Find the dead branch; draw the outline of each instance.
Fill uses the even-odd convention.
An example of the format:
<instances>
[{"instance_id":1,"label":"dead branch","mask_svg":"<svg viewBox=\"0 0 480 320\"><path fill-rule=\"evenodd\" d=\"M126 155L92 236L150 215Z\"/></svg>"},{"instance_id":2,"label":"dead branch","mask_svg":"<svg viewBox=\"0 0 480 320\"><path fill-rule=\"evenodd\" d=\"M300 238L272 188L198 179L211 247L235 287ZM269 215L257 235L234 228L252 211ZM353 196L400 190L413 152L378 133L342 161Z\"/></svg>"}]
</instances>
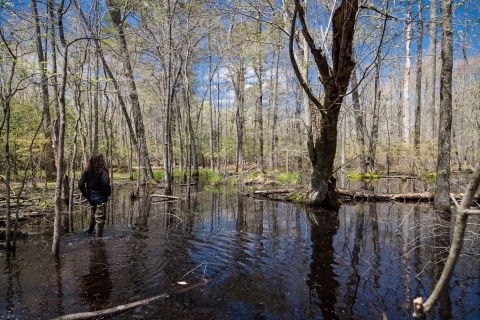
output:
<instances>
[{"instance_id":1,"label":"dead branch","mask_svg":"<svg viewBox=\"0 0 480 320\"><path fill-rule=\"evenodd\" d=\"M63 320L86 319L95 318L103 316L110 316L130 310L139 306L148 304L154 301L169 297L172 294L184 293L204 285L213 280L205 280L204 282L200 282L185 288L170 293L163 294L150 298L130 303L107 309L97 311L89 312L85 312L68 315L58 317L53 320Z\"/></svg>"},{"instance_id":2,"label":"dead branch","mask_svg":"<svg viewBox=\"0 0 480 320\"><path fill-rule=\"evenodd\" d=\"M295 190L287 189L280 189L276 190L260 190L254 191L254 195L262 196L267 197L271 194L281 194L290 193L294 191Z\"/></svg>"},{"instance_id":3,"label":"dead branch","mask_svg":"<svg viewBox=\"0 0 480 320\"><path fill-rule=\"evenodd\" d=\"M184 199L179 197L173 196L164 195L152 194L151 197L157 197L169 199L178 200L184 200Z\"/></svg>"},{"instance_id":4,"label":"dead branch","mask_svg":"<svg viewBox=\"0 0 480 320\"><path fill-rule=\"evenodd\" d=\"M408 193L386 194L377 194L367 191L354 191L339 189L338 190L339 195L345 196L350 199L343 199L352 201L357 200L384 201L433 201L434 196L433 192L413 193Z\"/></svg>"}]
</instances>

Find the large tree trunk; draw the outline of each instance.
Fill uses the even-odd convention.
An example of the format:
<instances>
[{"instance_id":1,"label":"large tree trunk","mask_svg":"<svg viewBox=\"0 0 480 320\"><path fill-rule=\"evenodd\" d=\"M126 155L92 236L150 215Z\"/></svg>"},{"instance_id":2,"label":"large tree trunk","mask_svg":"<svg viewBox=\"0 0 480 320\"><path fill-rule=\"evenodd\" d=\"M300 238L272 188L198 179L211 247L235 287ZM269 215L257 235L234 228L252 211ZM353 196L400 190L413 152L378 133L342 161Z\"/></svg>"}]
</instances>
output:
<instances>
[{"instance_id":1,"label":"large tree trunk","mask_svg":"<svg viewBox=\"0 0 480 320\"><path fill-rule=\"evenodd\" d=\"M322 115L318 134L314 139L308 141L309 158L312 164L311 191L307 199L310 205L334 209L339 208L338 195L335 189L335 180L332 176L337 144L337 131L338 118L343 99L349 84L352 72L355 66L353 54L353 39L358 8L358 0L344 0L340 6L334 12L332 22L332 66L330 67L322 49L317 47L307 27L305 11L299 0L295 0L295 8L290 37L290 57L297 77L312 102L318 109ZM293 53L293 37L297 11L302 25L302 32L313 56L320 75L320 80L324 88L324 95L323 104L315 97L300 72Z\"/></svg>"},{"instance_id":2,"label":"large tree trunk","mask_svg":"<svg viewBox=\"0 0 480 320\"><path fill-rule=\"evenodd\" d=\"M133 116L135 124L135 128L137 136L139 157L141 162L143 176L142 177L143 181L149 181L153 179L153 174L150 163L148 151L146 143L145 131L144 127L143 118L140 106L139 99L132 68L130 57L124 32L123 23L120 10L118 6L113 0L107 0L108 9L117 33L116 35L120 53L123 58L122 60L129 89L129 96L131 101Z\"/></svg>"},{"instance_id":3,"label":"large tree trunk","mask_svg":"<svg viewBox=\"0 0 480 320\"><path fill-rule=\"evenodd\" d=\"M440 108L439 125L438 148L437 168L436 177L436 187L434 203L434 209L446 212L450 212L450 201L449 197L450 191L450 179L451 137L452 115L452 78L453 58L452 35L451 0L442 0L441 5L441 25L442 35L441 48L442 66L440 82Z\"/></svg>"},{"instance_id":4,"label":"large tree trunk","mask_svg":"<svg viewBox=\"0 0 480 320\"><path fill-rule=\"evenodd\" d=\"M315 140L310 142L308 146L309 152L309 156L312 166L311 186L312 190L309 194L308 199L309 204L315 206L319 206L331 209L335 209L339 206L338 197L335 190L335 181L332 176L335 157L336 154L338 130L337 129L338 119L341 103L334 102L329 105L324 104L327 110L334 110L322 116L320 126L319 136ZM341 97L337 100L343 100Z\"/></svg>"}]
</instances>

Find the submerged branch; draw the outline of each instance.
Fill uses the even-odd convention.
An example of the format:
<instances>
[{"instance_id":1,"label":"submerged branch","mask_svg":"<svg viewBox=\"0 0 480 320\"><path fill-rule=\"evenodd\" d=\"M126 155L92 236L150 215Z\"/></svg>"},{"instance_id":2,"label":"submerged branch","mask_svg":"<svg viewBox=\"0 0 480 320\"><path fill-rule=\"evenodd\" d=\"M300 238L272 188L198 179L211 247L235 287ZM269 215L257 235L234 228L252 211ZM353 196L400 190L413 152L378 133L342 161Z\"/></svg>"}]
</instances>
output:
<instances>
[{"instance_id":1,"label":"submerged branch","mask_svg":"<svg viewBox=\"0 0 480 320\"><path fill-rule=\"evenodd\" d=\"M213 280L205 280L204 282L200 282L185 288L169 293L162 294L154 297L130 303L107 309L97 311L89 312L85 312L67 315L58 317L53 320L63 320L86 319L95 318L103 316L110 316L130 310L139 306L148 304L154 301L169 297L172 294L184 293L207 284Z\"/></svg>"}]
</instances>

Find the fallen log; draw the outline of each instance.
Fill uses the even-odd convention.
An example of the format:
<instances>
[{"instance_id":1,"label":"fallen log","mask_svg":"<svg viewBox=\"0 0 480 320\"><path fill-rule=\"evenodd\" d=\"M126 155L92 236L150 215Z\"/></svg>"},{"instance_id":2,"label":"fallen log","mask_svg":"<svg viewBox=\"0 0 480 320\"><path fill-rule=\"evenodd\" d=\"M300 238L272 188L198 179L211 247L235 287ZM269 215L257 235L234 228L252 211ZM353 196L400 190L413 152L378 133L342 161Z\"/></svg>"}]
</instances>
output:
<instances>
[{"instance_id":1,"label":"fallen log","mask_svg":"<svg viewBox=\"0 0 480 320\"><path fill-rule=\"evenodd\" d=\"M383 201L433 201L434 197L434 192L412 193L408 193L386 194L375 194L371 192L367 191L354 191L341 189L337 189L339 195L349 197L351 201L358 200Z\"/></svg>"},{"instance_id":2,"label":"fallen log","mask_svg":"<svg viewBox=\"0 0 480 320\"><path fill-rule=\"evenodd\" d=\"M188 287L170 293L163 294L150 298L130 303L107 309L97 311L89 312L85 312L67 315L61 316L54 319L55 320L65 320L84 319L88 319L100 317L105 316L110 316L130 310L139 306L148 304L154 301L169 297L172 294L176 294L186 292L194 289L206 284L211 281L205 280L207 281L197 283Z\"/></svg>"},{"instance_id":3,"label":"fallen log","mask_svg":"<svg viewBox=\"0 0 480 320\"><path fill-rule=\"evenodd\" d=\"M386 179L400 179L404 180L409 179L419 179L419 177L415 176L396 175L380 175L379 178Z\"/></svg>"},{"instance_id":4,"label":"fallen log","mask_svg":"<svg viewBox=\"0 0 480 320\"><path fill-rule=\"evenodd\" d=\"M183 200L182 198L174 196L162 195L156 194L152 194L151 197L157 197L169 199L179 200Z\"/></svg>"},{"instance_id":5,"label":"fallen log","mask_svg":"<svg viewBox=\"0 0 480 320\"><path fill-rule=\"evenodd\" d=\"M281 194L290 193L294 191L295 190L289 189L279 189L275 190L276 189L272 190L260 190L254 191L254 195L265 196L267 196L271 194Z\"/></svg>"}]
</instances>

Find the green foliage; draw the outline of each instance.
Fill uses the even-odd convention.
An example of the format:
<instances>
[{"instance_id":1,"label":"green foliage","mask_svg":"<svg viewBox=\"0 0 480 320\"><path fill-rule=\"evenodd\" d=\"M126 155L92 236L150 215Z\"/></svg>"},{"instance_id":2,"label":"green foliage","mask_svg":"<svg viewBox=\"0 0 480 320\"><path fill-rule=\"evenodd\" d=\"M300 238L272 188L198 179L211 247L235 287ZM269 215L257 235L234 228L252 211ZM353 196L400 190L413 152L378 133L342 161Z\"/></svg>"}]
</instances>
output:
<instances>
[{"instance_id":1,"label":"green foliage","mask_svg":"<svg viewBox=\"0 0 480 320\"><path fill-rule=\"evenodd\" d=\"M210 180L213 186L214 185L220 184L220 183L222 180L221 176L219 174L215 174L211 176L210 177L209 181Z\"/></svg>"},{"instance_id":2,"label":"green foliage","mask_svg":"<svg viewBox=\"0 0 480 320\"><path fill-rule=\"evenodd\" d=\"M231 185L233 186L237 185L239 180L238 179L237 177L233 177L229 179Z\"/></svg>"},{"instance_id":3,"label":"green foliage","mask_svg":"<svg viewBox=\"0 0 480 320\"><path fill-rule=\"evenodd\" d=\"M365 174L353 173L346 176L349 180L358 181L365 181L376 180L380 179L379 175L377 174Z\"/></svg>"},{"instance_id":4,"label":"green foliage","mask_svg":"<svg viewBox=\"0 0 480 320\"><path fill-rule=\"evenodd\" d=\"M280 182L286 184L298 184L299 182L299 174L298 172L292 173L282 173L284 172L277 174L276 179Z\"/></svg>"}]
</instances>

